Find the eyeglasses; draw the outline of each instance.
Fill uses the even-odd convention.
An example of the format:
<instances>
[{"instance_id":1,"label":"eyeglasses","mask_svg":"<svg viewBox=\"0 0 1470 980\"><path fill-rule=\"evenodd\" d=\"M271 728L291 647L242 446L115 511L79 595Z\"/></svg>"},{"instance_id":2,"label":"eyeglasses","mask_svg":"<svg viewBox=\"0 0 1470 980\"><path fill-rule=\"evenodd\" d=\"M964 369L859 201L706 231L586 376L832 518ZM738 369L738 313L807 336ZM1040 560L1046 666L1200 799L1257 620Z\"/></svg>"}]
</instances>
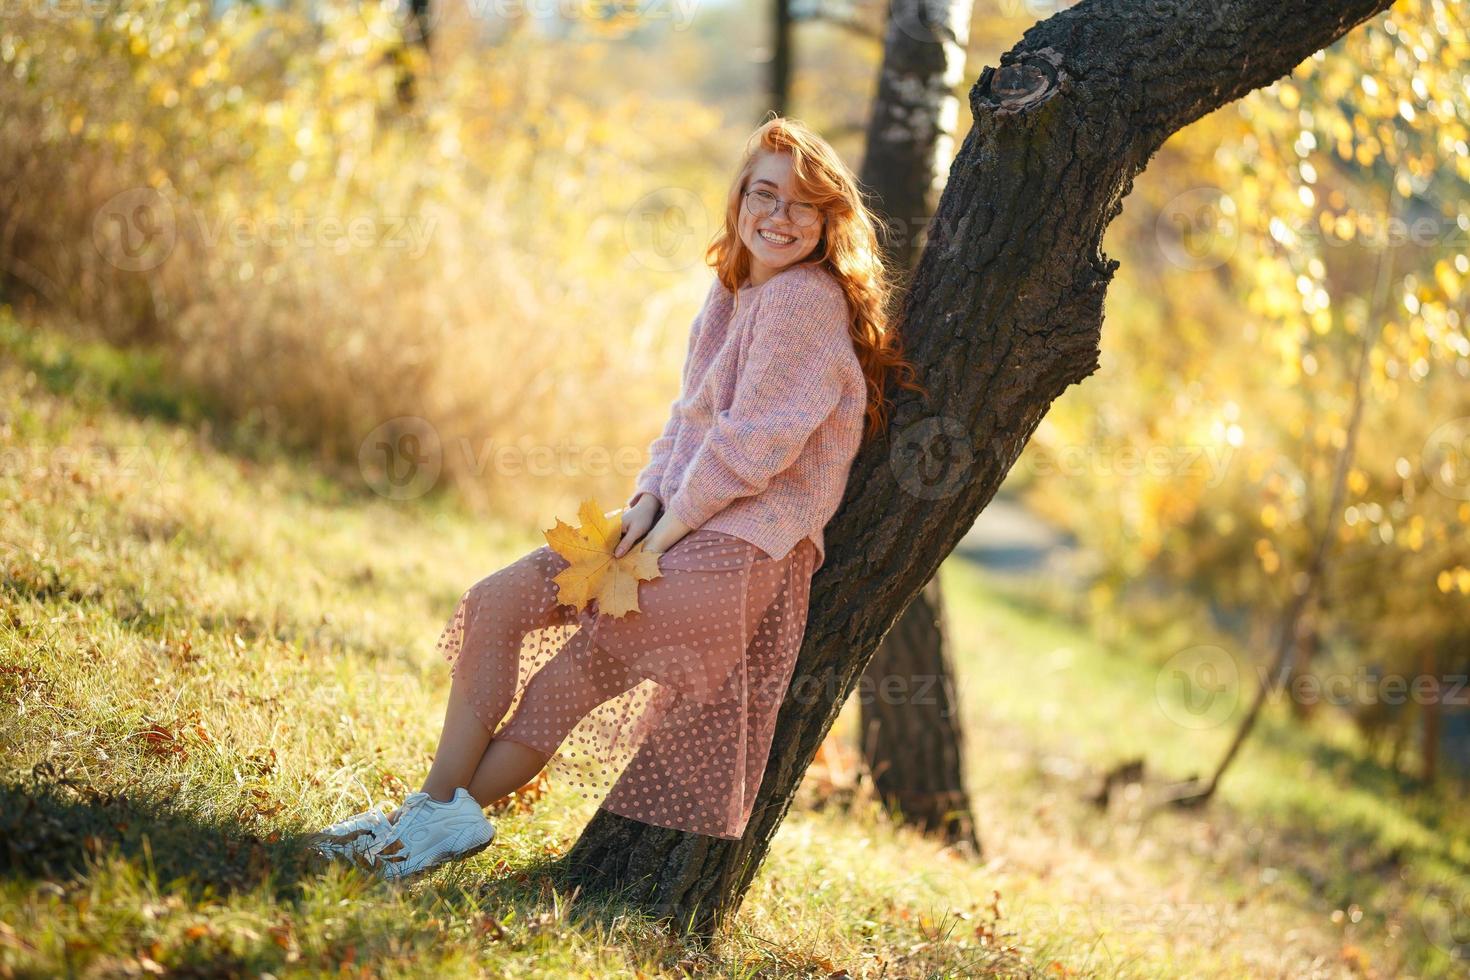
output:
<instances>
[{"instance_id":1,"label":"eyeglasses","mask_svg":"<svg viewBox=\"0 0 1470 980\"><path fill-rule=\"evenodd\" d=\"M815 205L805 202L784 202L774 194L762 189L755 189L746 192L744 196L747 212L756 217L770 217L775 215L783 203L786 205L787 214L792 223L800 227L809 227L817 223L822 217L822 210Z\"/></svg>"}]
</instances>

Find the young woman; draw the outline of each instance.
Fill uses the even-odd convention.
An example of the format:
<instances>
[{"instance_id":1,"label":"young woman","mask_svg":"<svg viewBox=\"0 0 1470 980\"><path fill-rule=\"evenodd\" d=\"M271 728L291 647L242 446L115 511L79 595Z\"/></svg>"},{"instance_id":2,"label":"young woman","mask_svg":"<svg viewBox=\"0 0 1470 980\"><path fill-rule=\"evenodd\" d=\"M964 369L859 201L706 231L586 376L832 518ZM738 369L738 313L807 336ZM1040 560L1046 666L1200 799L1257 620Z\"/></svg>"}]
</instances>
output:
<instances>
[{"instance_id":1,"label":"young woman","mask_svg":"<svg viewBox=\"0 0 1470 980\"><path fill-rule=\"evenodd\" d=\"M826 142L797 121L774 117L751 135L729 193L723 229L707 250L716 276L691 329L680 395L622 514L619 555L638 542L659 555L660 577L638 583L639 611L615 618L558 604L555 578L569 563L545 545L480 581L464 594L438 643L453 676L440 744L423 786L391 814L373 808L316 834L316 847L397 880L483 850L496 832L482 810L536 777L571 733L586 767L578 786L605 809L647 823L725 838L743 835L766 764L777 711L787 690L804 632L811 576L824 560L823 528L838 507L860 441L886 425L885 379L922 392L885 317L891 287L880 260L874 225L851 172Z\"/></svg>"}]
</instances>

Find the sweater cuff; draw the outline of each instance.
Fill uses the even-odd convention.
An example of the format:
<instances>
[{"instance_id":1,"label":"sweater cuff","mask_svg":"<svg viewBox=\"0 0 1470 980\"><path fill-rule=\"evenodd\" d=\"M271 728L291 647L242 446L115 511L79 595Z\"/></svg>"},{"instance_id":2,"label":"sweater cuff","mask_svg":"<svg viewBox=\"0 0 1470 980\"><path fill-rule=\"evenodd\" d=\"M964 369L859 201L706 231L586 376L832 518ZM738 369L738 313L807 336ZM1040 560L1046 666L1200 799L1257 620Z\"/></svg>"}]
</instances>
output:
<instances>
[{"instance_id":1,"label":"sweater cuff","mask_svg":"<svg viewBox=\"0 0 1470 980\"><path fill-rule=\"evenodd\" d=\"M659 460L656 464L652 463L641 472L636 479L634 486L635 492L642 491L657 493L662 480L665 467L665 460Z\"/></svg>"},{"instance_id":2,"label":"sweater cuff","mask_svg":"<svg viewBox=\"0 0 1470 980\"><path fill-rule=\"evenodd\" d=\"M718 501L713 502L695 495L686 483L666 502L665 509L693 530L701 527L721 509Z\"/></svg>"}]
</instances>

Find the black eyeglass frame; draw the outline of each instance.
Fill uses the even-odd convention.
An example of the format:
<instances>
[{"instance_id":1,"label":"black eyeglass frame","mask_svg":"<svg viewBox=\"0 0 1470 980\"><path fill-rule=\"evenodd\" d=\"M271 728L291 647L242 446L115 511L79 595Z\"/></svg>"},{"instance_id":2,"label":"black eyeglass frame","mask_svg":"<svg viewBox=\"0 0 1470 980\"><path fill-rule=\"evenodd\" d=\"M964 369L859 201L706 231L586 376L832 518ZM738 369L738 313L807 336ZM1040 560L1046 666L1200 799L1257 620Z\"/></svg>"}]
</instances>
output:
<instances>
[{"instance_id":1,"label":"black eyeglass frame","mask_svg":"<svg viewBox=\"0 0 1470 980\"><path fill-rule=\"evenodd\" d=\"M819 206L804 202L792 202L784 200L764 188L753 188L745 191L742 196L747 212L755 217L772 217L784 206L789 220L798 227L807 228L812 227L821 222L825 213ZM756 195L763 195L772 201L766 211L757 210L751 199ZM809 218L804 220L798 218L798 214L810 214Z\"/></svg>"}]
</instances>

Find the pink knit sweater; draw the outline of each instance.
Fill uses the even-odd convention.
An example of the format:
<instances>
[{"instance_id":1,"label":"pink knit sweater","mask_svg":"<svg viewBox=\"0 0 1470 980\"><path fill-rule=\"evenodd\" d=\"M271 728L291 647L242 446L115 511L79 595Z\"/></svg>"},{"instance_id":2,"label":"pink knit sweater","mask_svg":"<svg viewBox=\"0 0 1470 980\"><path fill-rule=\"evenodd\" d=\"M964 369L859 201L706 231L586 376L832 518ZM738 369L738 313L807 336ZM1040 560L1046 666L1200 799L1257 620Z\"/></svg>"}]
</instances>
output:
<instances>
[{"instance_id":1,"label":"pink knit sweater","mask_svg":"<svg viewBox=\"0 0 1470 980\"><path fill-rule=\"evenodd\" d=\"M692 324L680 397L674 400L664 432L649 446L650 460L637 479L629 507L648 491L689 527L720 530L754 544L772 558L782 558L806 536L817 548L816 570L825 559L823 529L839 505L861 438L866 402L865 380L848 331L849 316L845 296L835 276L817 264L804 263L784 268L759 286L742 285L737 298L716 278Z\"/></svg>"}]
</instances>

